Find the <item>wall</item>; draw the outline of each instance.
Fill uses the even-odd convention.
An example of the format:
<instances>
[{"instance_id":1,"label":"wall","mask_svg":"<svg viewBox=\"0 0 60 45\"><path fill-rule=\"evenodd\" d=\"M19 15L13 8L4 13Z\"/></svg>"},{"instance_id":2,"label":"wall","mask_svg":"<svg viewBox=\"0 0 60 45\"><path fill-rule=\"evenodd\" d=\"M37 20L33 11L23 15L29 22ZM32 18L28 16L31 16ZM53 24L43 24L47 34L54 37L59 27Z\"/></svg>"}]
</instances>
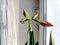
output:
<instances>
[{"instance_id":1,"label":"wall","mask_svg":"<svg viewBox=\"0 0 60 45\"><path fill-rule=\"evenodd\" d=\"M31 17L33 15L35 10L34 10L36 6L36 0L20 0L20 16L19 16L21 21L22 18L24 18L23 11L23 9L26 9L29 13ZM18 40L19 44L20 45L24 45L28 38L27 39L27 34L28 28L26 24L27 24L26 22L25 24L21 25L23 24L19 24L19 42ZM33 26L35 33L35 40L39 40L38 30L36 30L37 26L36 28L34 27Z\"/></svg>"}]
</instances>

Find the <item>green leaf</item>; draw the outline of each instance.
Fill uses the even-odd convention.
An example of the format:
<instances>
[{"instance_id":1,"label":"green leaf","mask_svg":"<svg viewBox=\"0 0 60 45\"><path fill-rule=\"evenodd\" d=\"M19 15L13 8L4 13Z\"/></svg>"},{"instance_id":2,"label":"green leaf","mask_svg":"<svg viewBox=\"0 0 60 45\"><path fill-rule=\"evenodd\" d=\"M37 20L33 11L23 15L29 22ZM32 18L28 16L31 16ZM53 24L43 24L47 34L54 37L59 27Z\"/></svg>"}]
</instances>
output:
<instances>
[{"instance_id":1,"label":"green leaf","mask_svg":"<svg viewBox=\"0 0 60 45\"><path fill-rule=\"evenodd\" d=\"M24 44L27 45L28 45L28 41Z\"/></svg>"},{"instance_id":2,"label":"green leaf","mask_svg":"<svg viewBox=\"0 0 60 45\"><path fill-rule=\"evenodd\" d=\"M34 40L34 32L32 31L30 31L30 45L34 45L35 41Z\"/></svg>"},{"instance_id":3,"label":"green leaf","mask_svg":"<svg viewBox=\"0 0 60 45\"><path fill-rule=\"evenodd\" d=\"M35 45L39 45L39 44L38 40L35 44Z\"/></svg>"},{"instance_id":4,"label":"green leaf","mask_svg":"<svg viewBox=\"0 0 60 45\"><path fill-rule=\"evenodd\" d=\"M50 35L49 45L55 45L55 44L54 40L52 36L52 32L51 30Z\"/></svg>"}]
</instances>

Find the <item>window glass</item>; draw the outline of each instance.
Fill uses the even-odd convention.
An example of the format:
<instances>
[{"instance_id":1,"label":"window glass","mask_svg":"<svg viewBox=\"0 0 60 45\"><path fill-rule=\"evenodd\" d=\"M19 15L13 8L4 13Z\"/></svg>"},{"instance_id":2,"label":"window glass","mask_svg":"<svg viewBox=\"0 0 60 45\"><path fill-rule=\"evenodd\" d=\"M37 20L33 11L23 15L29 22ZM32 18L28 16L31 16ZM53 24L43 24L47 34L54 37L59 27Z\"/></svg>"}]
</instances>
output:
<instances>
[{"instance_id":1,"label":"window glass","mask_svg":"<svg viewBox=\"0 0 60 45\"><path fill-rule=\"evenodd\" d=\"M47 21L52 23L54 26L52 27L47 27L47 45L49 45L49 38L50 32L52 29L52 35L54 39L55 43L55 45L60 45L60 0L47 0Z\"/></svg>"}]
</instances>

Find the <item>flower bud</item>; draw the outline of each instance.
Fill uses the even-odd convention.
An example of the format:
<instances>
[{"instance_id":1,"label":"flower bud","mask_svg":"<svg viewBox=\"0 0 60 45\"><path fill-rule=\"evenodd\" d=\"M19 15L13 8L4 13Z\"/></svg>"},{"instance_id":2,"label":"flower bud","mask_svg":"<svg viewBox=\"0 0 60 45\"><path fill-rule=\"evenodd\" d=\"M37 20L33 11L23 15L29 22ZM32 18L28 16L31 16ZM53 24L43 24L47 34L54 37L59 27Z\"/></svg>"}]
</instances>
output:
<instances>
[{"instance_id":1,"label":"flower bud","mask_svg":"<svg viewBox=\"0 0 60 45\"><path fill-rule=\"evenodd\" d=\"M48 27L53 26L51 23L47 22L41 22L40 24L43 26L47 26Z\"/></svg>"},{"instance_id":2,"label":"flower bud","mask_svg":"<svg viewBox=\"0 0 60 45\"><path fill-rule=\"evenodd\" d=\"M37 18L39 14L39 10L37 10L34 15L33 18L33 19Z\"/></svg>"},{"instance_id":3,"label":"flower bud","mask_svg":"<svg viewBox=\"0 0 60 45\"><path fill-rule=\"evenodd\" d=\"M30 17L28 12L24 9L23 12L24 16L29 19Z\"/></svg>"},{"instance_id":4,"label":"flower bud","mask_svg":"<svg viewBox=\"0 0 60 45\"><path fill-rule=\"evenodd\" d=\"M20 22L21 24L25 24L23 23L25 22L23 18Z\"/></svg>"}]
</instances>

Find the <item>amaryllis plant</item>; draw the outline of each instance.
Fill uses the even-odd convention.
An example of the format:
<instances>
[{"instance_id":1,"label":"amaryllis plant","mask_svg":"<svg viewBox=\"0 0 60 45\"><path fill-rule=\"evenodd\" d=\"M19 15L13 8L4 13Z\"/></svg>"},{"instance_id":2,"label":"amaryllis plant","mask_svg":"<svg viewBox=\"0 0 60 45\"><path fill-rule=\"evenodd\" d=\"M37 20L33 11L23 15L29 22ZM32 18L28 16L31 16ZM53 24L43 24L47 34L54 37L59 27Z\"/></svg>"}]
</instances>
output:
<instances>
[{"instance_id":1,"label":"amaryllis plant","mask_svg":"<svg viewBox=\"0 0 60 45\"><path fill-rule=\"evenodd\" d=\"M31 18L28 12L24 9L23 11L23 15L27 18L21 20L20 23L25 24L23 23L28 22L28 30L29 38L28 36L29 40L27 41L26 41L25 45L39 45L38 41L35 42L34 37L34 33L32 29L32 21L34 21L38 23L43 26L48 27L53 26L51 23L42 21L42 20L37 19L37 18L39 14L39 10L38 9L32 17Z\"/></svg>"}]
</instances>

